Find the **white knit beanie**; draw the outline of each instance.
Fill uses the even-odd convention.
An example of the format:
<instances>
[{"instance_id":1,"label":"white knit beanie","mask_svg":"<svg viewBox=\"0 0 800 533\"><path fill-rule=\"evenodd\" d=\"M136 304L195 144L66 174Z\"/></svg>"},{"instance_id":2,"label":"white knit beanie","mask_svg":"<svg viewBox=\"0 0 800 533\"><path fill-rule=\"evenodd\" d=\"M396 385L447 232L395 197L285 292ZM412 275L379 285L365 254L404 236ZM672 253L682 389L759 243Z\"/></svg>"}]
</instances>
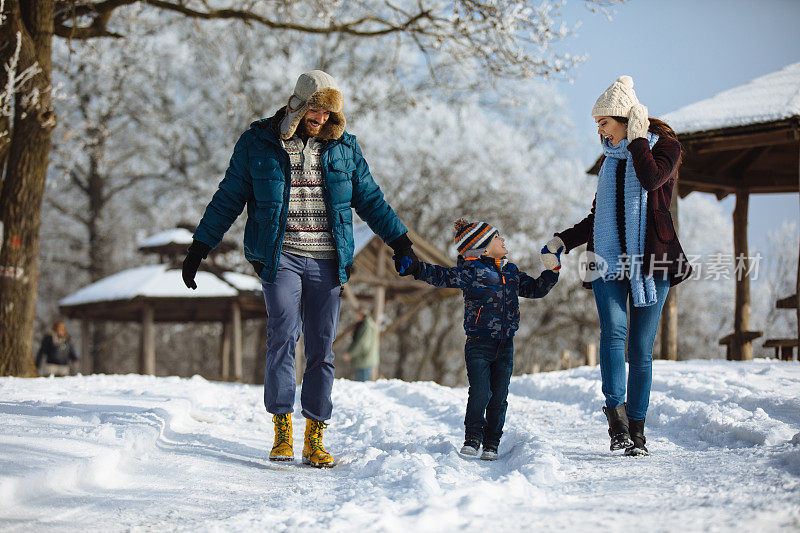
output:
<instances>
[{"instance_id":1,"label":"white knit beanie","mask_svg":"<svg viewBox=\"0 0 800 533\"><path fill-rule=\"evenodd\" d=\"M344 131L346 124L345 116L342 112L343 104L343 97L334 78L330 75L320 70L314 70L301 74L298 79L294 90L287 103L286 114L281 123L281 139L287 139L291 138L303 117L309 109L322 109L332 113L317 138L325 139L338 139Z\"/></svg>"},{"instance_id":2,"label":"white knit beanie","mask_svg":"<svg viewBox=\"0 0 800 533\"><path fill-rule=\"evenodd\" d=\"M633 80L631 76L623 75L610 85L597 100L593 107L591 115L594 117L604 116L615 117L628 117L629 112L633 106L639 104L638 99L633 89Z\"/></svg>"}]
</instances>

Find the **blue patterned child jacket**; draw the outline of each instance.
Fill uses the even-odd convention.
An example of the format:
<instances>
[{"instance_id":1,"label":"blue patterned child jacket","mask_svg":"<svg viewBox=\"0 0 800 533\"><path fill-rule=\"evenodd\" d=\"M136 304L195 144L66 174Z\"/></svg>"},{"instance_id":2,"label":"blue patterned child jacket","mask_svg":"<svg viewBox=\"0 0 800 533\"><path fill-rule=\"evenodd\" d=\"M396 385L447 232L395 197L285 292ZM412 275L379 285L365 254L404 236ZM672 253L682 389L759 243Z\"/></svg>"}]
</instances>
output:
<instances>
[{"instance_id":1,"label":"blue patterned child jacket","mask_svg":"<svg viewBox=\"0 0 800 533\"><path fill-rule=\"evenodd\" d=\"M421 262L416 278L437 287L458 288L462 290L465 304L464 319L464 328L467 336L487 337L502 339L513 337L519 326L520 315L518 297L535 298L544 297L558 281L558 274L546 269L538 278L534 278L519 270L517 266L504 260L496 260L487 256L465 259L459 255L457 266L451 268Z\"/></svg>"}]
</instances>

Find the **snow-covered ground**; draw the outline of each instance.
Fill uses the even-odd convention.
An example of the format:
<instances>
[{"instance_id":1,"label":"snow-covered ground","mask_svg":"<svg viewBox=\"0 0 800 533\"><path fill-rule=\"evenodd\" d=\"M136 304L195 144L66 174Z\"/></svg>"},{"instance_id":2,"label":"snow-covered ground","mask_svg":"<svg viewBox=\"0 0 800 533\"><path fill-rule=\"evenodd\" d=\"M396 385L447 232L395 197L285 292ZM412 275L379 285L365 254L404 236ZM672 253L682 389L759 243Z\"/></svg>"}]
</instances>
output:
<instances>
[{"instance_id":1,"label":"snow-covered ground","mask_svg":"<svg viewBox=\"0 0 800 533\"><path fill-rule=\"evenodd\" d=\"M794 363L701 361L674 363L656 362L648 426L650 458L628 458L608 451L597 367L513 378L500 460L494 463L459 457L466 389L392 380L364 384L337 379L334 388L335 410L324 442L340 463L334 470L319 470L297 464L272 464L265 458L272 439L271 423L263 408L260 387L186 379L137 376L91 376L53 379L0 378L0 529L11 531L57 530L368 531L566 531L767 531L800 529L800 365ZM298 457L302 446L302 418L295 411L295 450Z\"/></svg>"}]
</instances>

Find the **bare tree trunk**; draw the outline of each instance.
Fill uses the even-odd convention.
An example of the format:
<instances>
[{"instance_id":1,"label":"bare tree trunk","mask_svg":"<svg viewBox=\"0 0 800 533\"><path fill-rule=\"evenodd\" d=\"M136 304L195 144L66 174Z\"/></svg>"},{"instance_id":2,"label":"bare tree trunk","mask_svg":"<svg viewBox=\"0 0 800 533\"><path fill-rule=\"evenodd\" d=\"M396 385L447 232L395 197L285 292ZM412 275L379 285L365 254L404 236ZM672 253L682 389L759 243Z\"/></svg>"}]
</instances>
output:
<instances>
[{"instance_id":1,"label":"bare tree trunk","mask_svg":"<svg viewBox=\"0 0 800 533\"><path fill-rule=\"evenodd\" d=\"M25 1L20 3L7 0L3 14L19 20L21 43L19 68L24 69L37 63L41 71L15 93L13 128L5 175L0 196L0 219L4 224L0 263L4 273L0 278L0 375L34 375L33 354L34 319L39 270L38 254L41 206L49 158L52 131L55 121L51 99L51 51L54 26L54 2L50 0ZM14 26L10 21L0 36L3 48L16 45L17 33L8 30Z\"/></svg>"}]
</instances>

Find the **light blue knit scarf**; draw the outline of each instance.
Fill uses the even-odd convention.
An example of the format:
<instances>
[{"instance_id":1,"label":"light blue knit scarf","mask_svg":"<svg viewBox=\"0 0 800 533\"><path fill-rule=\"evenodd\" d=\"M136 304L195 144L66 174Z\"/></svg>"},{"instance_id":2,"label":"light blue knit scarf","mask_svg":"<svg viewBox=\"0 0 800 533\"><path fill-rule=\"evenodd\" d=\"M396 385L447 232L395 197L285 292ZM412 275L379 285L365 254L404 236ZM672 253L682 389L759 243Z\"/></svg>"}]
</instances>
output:
<instances>
[{"instance_id":1,"label":"light blue knit scarf","mask_svg":"<svg viewBox=\"0 0 800 533\"><path fill-rule=\"evenodd\" d=\"M602 143L605 160L600 168L594 222L594 251L607 262L609 267L604 276L605 280L615 278L619 273L619 258L622 254L617 225L616 202L616 169L621 160L625 162L624 205L625 237L633 305L637 307L649 306L657 302L656 287L652 276L644 276L641 271L645 242L648 193L641 185L636 176L631 157L628 151L628 139L623 139L614 147L604 138ZM651 150L659 137L652 133L647 133L647 137Z\"/></svg>"}]
</instances>

